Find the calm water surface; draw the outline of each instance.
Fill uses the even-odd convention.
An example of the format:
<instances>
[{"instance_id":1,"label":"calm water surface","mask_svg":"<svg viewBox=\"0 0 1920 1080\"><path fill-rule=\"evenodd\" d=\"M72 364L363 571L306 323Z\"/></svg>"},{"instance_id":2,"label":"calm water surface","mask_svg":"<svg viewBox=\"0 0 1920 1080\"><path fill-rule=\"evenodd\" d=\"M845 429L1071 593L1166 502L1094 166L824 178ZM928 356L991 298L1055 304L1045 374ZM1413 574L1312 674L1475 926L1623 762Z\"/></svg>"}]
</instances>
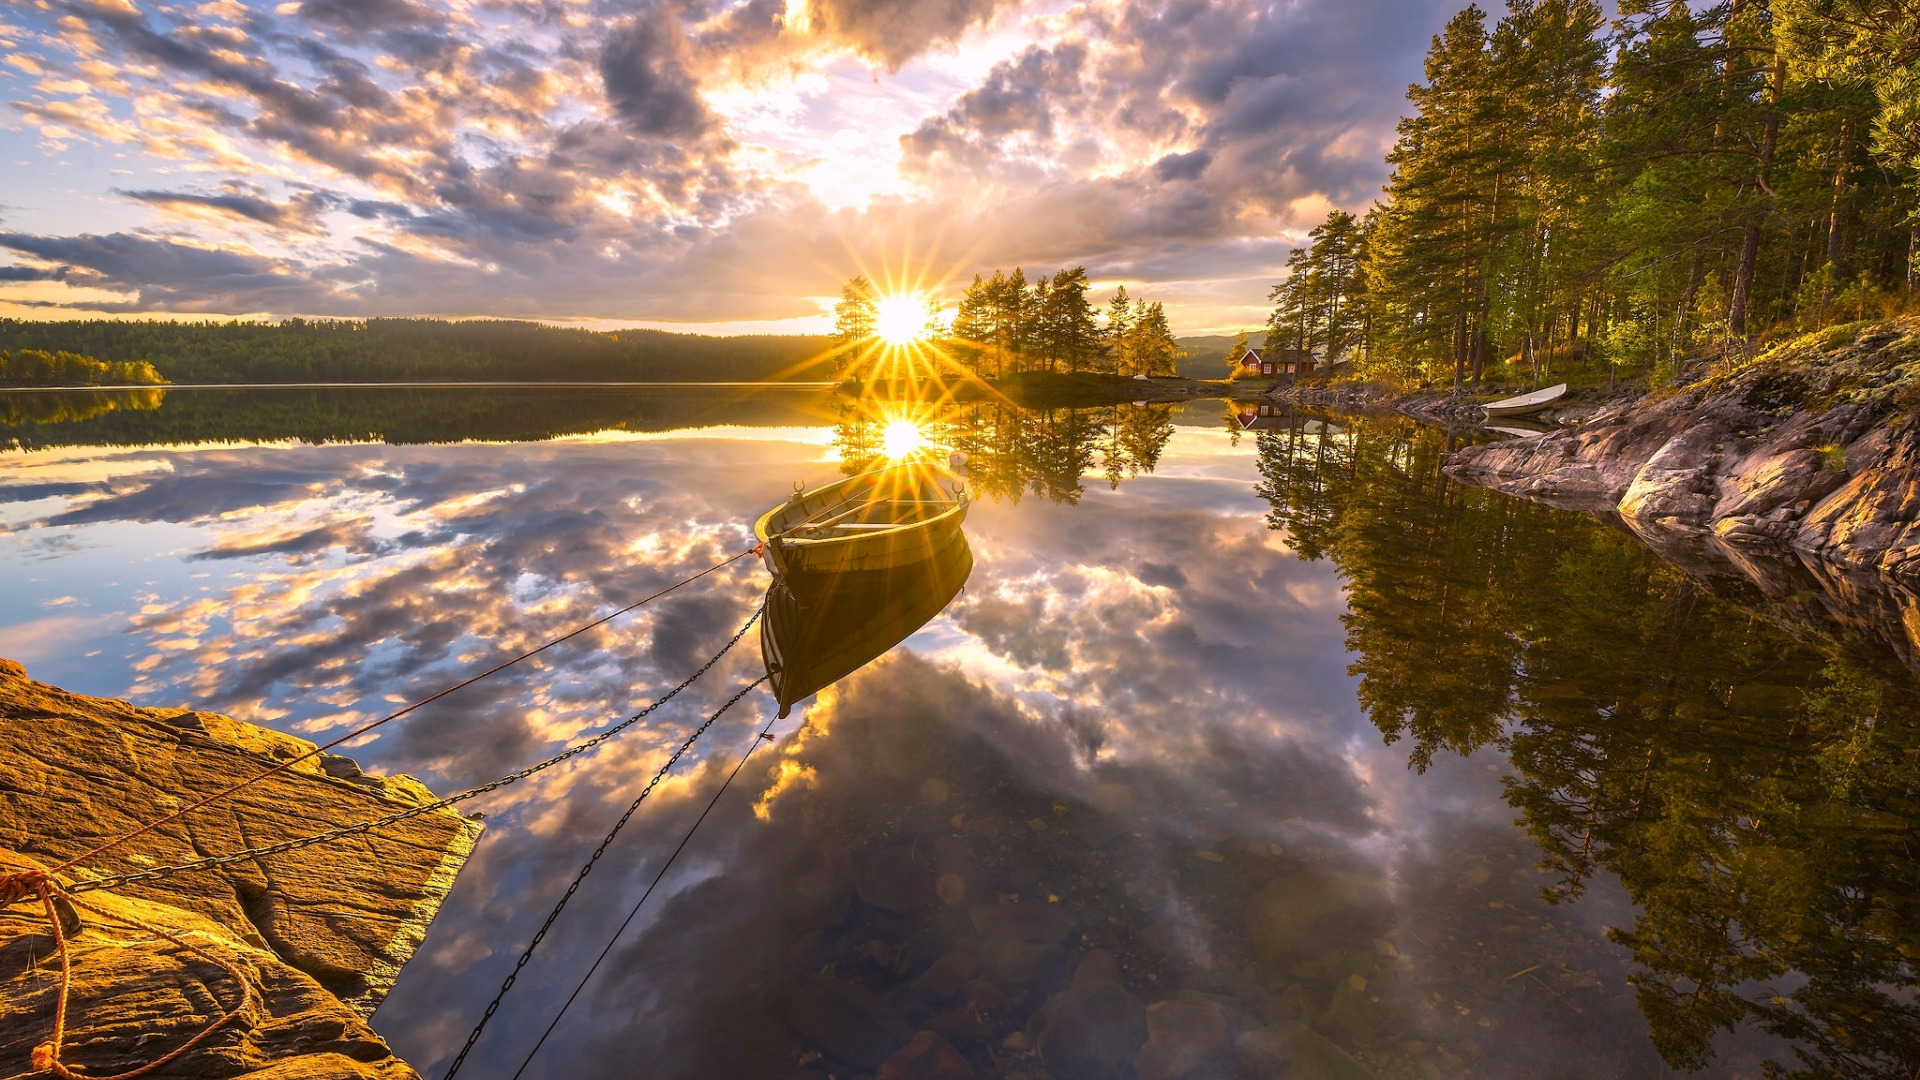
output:
<instances>
[{"instance_id":1,"label":"calm water surface","mask_svg":"<svg viewBox=\"0 0 1920 1080\"><path fill-rule=\"evenodd\" d=\"M1843 634L1781 625L1706 589L1606 522L1443 482L1444 434L1398 421L1233 418L1224 402L1029 413L978 404L917 413L935 439L968 450L980 497L966 525L976 565L960 597L897 649L796 710L719 804L527 1076L860 1076L916 1028L940 1030L983 1076L1297 1077L1902 1076L1920 1063L1920 888L1913 857L1920 718L1908 669ZM870 463L891 413L854 409L818 393L395 390L0 397L0 650L47 682L151 705L191 705L321 739L746 547L753 517L791 490ZM592 756L482 800L488 833L374 1026L423 1071L440 1074L568 878L684 732L762 668L751 638L689 692ZM628 713L708 658L759 605L767 573L747 562L398 724L352 750L364 764L452 791L536 760ZM616 843L515 989L462 1076L508 1077L773 707L758 693L724 718Z\"/></svg>"}]
</instances>

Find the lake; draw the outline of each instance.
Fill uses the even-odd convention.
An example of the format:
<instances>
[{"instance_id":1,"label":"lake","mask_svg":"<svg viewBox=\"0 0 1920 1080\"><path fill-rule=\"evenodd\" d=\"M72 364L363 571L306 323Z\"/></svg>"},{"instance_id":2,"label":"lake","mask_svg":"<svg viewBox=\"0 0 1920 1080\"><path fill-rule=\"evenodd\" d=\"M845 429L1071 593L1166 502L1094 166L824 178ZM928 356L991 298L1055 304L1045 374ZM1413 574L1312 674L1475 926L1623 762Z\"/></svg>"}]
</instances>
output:
<instances>
[{"instance_id":1,"label":"lake","mask_svg":"<svg viewBox=\"0 0 1920 1080\"><path fill-rule=\"evenodd\" d=\"M1920 715L1902 627L1830 619L1674 563L1613 522L1452 484L1438 470L1450 436L1408 421L1298 414L1219 402L1028 411L1001 404L856 405L819 390L433 389L0 394L0 650L46 683L149 705L207 708L320 741L748 548L754 518L792 492L874 464L914 433L969 454L971 572L955 599L901 644L776 722L524 1075L854 1077L918 1029L939 1031L981 1076L1616 1077L1700 1075L1908 1076L1920 1055L1920 884L1913 855L1920 807ZM751 633L692 688L595 752L476 801L488 828L419 953L373 1021L401 1056L438 1078L576 869L688 731L764 670ZM769 573L745 558L664 599L382 729L349 751L372 771L413 773L444 794L514 771L629 715L704 664L759 608ZM510 1076L776 708L759 689L718 720L610 848L489 1025L461 1076Z\"/></svg>"}]
</instances>

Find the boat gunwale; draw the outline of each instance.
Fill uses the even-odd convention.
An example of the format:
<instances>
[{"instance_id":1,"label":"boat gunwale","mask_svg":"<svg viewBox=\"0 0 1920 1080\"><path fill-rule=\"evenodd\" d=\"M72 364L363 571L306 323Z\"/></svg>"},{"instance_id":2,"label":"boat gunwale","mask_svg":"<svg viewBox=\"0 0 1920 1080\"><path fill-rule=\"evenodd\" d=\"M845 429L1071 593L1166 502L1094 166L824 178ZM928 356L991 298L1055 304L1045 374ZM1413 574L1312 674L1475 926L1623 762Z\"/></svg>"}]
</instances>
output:
<instances>
[{"instance_id":1,"label":"boat gunwale","mask_svg":"<svg viewBox=\"0 0 1920 1080\"><path fill-rule=\"evenodd\" d=\"M949 506L938 514L912 522L904 522L881 529L842 536L812 538L794 537L771 531L772 520L791 505L791 499L768 510L756 522L754 528L757 541L768 542L777 539L781 546L799 549L818 550L828 545L848 543L870 543L877 538L936 527L957 515L963 516L970 503L963 491L952 499ZM912 465L899 465L871 471L842 479L817 489L812 494L831 491L836 487L851 486L862 479L876 478L891 470L916 467ZM939 478L960 479L949 471L930 466L922 466ZM877 486L878 479L871 479L869 486Z\"/></svg>"}]
</instances>

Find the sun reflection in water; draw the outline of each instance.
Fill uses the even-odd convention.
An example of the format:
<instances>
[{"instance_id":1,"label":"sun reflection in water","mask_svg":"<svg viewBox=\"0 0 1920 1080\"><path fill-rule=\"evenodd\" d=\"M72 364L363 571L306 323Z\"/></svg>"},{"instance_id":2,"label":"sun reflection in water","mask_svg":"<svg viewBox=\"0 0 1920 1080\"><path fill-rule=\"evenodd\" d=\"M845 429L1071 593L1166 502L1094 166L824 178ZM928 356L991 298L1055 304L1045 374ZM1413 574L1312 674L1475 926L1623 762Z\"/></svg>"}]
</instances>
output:
<instances>
[{"instance_id":1,"label":"sun reflection in water","mask_svg":"<svg viewBox=\"0 0 1920 1080\"><path fill-rule=\"evenodd\" d=\"M900 419L888 423L882 433L882 453L889 459L900 460L928 446L928 442L920 427L910 420Z\"/></svg>"}]
</instances>

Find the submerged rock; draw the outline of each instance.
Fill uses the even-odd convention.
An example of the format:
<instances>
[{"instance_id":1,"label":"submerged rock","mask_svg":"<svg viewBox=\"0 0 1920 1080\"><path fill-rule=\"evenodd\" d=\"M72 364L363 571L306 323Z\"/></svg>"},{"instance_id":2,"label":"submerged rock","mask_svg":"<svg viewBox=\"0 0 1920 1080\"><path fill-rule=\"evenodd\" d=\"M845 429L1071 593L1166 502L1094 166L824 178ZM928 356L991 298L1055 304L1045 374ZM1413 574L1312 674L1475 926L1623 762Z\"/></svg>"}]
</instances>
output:
<instances>
[{"instance_id":1,"label":"submerged rock","mask_svg":"<svg viewBox=\"0 0 1920 1080\"><path fill-rule=\"evenodd\" d=\"M1250 900L1247 911L1247 937L1261 960L1274 970L1284 969L1295 962L1370 940L1391 918L1391 905L1378 881L1345 874L1308 870L1274 879Z\"/></svg>"},{"instance_id":2,"label":"submerged rock","mask_svg":"<svg viewBox=\"0 0 1920 1080\"><path fill-rule=\"evenodd\" d=\"M968 1061L944 1039L933 1031L922 1031L882 1063L876 1074L876 1080L973 1080L977 1073Z\"/></svg>"},{"instance_id":3,"label":"submerged rock","mask_svg":"<svg viewBox=\"0 0 1920 1080\"><path fill-rule=\"evenodd\" d=\"M1258 1080L1291 1080L1302 1077L1311 1077L1317 1080L1373 1080L1373 1073L1340 1047L1302 1024L1286 1023L1246 1032L1236 1040L1235 1049L1240 1063Z\"/></svg>"},{"instance_id":4,"label":"submerged rock","mask_svg":"<svg viewBox=\"0 0 1920 1080\"><path fill-rule=\"evenodd\" d=\"M879 1068L912 1035L912 1028L892 1005L856 984L829 976L807 980L790 993L782 1015L795 1032L817 1044L826 1053L863 1069Z\"/></svg>"},{"instance_id":5,"label":"submerged rock","mask_svg":"<svg viewBox=\"0 0 1920 1080\"><path fill-rule=\"evenodd\" d=\"M874 853L857 861L854 868L854 887L861 900L885 910L903 914L912 912L931 903L935 899L934 876L915 863L912 845L900 845Z\"/></svg>"},{"instance_id":6,"label":"submerged rock","mask_svg":"<svg viewBox=\"0 0 1920 1080\"><path fill-rule=\"evenodd\" d=\"M972 955L962 952L950 952L939 958L914 982L912 993L921 1000L931 1003L943 1002L955 996L973 976L976 964Z\"/></svg>"},{"instance_id":7,"label":"submerged rock","mask_svg":"<svg viewBox=\"0 0 1920 1080\"><path fill-rule=\"evenodd\" d=\"M1059 943L1072 931L1073 921L1058 905L1032 901L977 906L970 911L971 922L984 940L1015 941L1035 943Z\"/></svg>"},{"instance_id":8,"label":"submerged rock","mask_svg":"<svg viewBox=\"0 0 1920 1080\"><path fill-rule=\"evenodd\" d=\"M1115 1077L1147 1041L1145 1005L1118 982L1116 965L1110 956L1096 949L1077 969L1072 987L1049 998L1028 1024L1036 1048L1050 1071L1063 1077Z\"/></svg>"},{"instance_id":9,"label":"submerged rock","mask_svg":"<svg viewBox=\"0 0 1920 1080\"><path fill-rule=\"evenodd\" d=\"M347 840L83 894L89 904L178 933L237 964L254 986L255 1002L243 1018L201 1045L171 1073L230 1077L269 1069L274 1076L413 1077L365 1022L417 947L482 828L448 808ZM18 664L0 659L0 862L10 870L52 867L155 818L314 748L312 743L211 713L138 708L122 701L85 697L32 681ZM229 974L146 932L85 915L72 946L74 985L67 1025L66 1060L100 1076L137 1067L179 1045L240 998ZM410 777L372 777L331 754L301 761L223 801L88 861L69 880L145 869L314 833L430 802L433 795ZM23 932L0 945L0 1076L28 1071L28 1052L50 1036L57 983L50 932L36 921L21 921Z\"/></svg>"},{"instance_id":10,"label":"submerged rock","mask_svg":"<svg viewBox=\"0 0 1920 1080\"><path fill-rule=\"evenodd\" d=\"M1155 1003L1146 1010L1148 1041L1134 1059L1135 1070L1143 1080L1174 1080L1192 1073L1206 1063L1230 1051L1226 1013L1221 1004L1202 995L1186 995L1179 999Z\"/></svg>"}]
</instances>

